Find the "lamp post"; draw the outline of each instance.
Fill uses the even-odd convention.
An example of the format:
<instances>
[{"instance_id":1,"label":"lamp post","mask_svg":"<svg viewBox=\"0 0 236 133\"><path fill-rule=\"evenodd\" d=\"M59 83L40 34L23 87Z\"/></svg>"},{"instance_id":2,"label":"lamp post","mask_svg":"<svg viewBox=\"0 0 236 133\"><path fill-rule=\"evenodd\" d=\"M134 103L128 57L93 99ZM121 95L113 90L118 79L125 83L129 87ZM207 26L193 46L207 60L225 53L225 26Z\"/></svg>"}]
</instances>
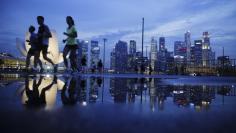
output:
<instances>
[{"instance_id":1,"label":"lamp post","mask_svg":"<svg viewBox=\"0 0 236 133\"><path fill-rule=\"evenodd\" d=\"M141 67L141 73L143 73L144 66L143 55L143 50L144 36L144 18L142 18L142 54Z\"/></svg>"},{"instance_id":2,"label":"lamp post","mask_svg":"<svg viewBox=\"0 0 236 133\"><path fill-rule=\"evenodd\" d=\"M142 59L143 57L143 49L144 37L144 18L142 18Z\"/></svg>"},{"instance_id":3,"label":"lamp post","mask_svg":"<svg viewBox=\"0 0 236 133\"><path fill-rule=\"evenodd\" d=\"M103 52L103 74L105 70L105 44L107 40L106 38L103 38L104 43Z\"/></svg>"}]
</instances>

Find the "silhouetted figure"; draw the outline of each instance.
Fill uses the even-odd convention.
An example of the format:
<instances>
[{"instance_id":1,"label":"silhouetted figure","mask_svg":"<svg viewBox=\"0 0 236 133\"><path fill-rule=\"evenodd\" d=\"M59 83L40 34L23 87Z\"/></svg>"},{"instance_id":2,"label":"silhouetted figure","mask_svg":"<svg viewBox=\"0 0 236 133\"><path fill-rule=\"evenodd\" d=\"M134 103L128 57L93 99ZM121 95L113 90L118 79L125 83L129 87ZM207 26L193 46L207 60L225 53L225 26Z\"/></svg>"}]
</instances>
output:
<instances>
[{"instance_id":1,"label":"silhouetted figure","mask_svg":"<svg viewBox=\"0 0 236 133\"><path fill-rule=\"evenodd\" d=\"M28 76L25 80L25 86L26 86L25 88L26 94L28 98L28 100L26 102L26 106L31 107L44 107L46 104L46 99L45 94L46 96L46 91L48 91L54 84L55 83L56 83L57 78L55 75L54 78L51 84L42 89L41 93L39 95L39 86L40 86L42 82L43 76L40 76L40 78L38 82L38 84L35 78L33 81L32 90L29 89L29 81Z\"/></svg>"},{"instance_id":2,"label":"silhouetted figure","mask_svg":"<svg viewBox=\"0 0 236 133\"><path fill-rule=\"evenodd\" d=\"M65 64L67 70L69 70L68 62L66 58L69 52L70 52L70 56L69 56L71 67L71 68L73 71L77 71L78 69L77 58L76 51L78 47L76 39L77 37L77 30L76 30L73 18L71 16L67 16L66 19L66 21L68 25L67 31L63 33L63 34L67 36L67 38L62 42L66 43L66 44L63 51L64 64Z\"/></svg>"},{"instance_id":3,"label":"silhouetted figure","mask_svg":"<svg viewBox=\"0 0 236 133\"><path fill-rule=\"evenodd\" d=\"M103 64L101 60L101 58L98 63L97 64L97 65L99 72L102 72Z\"/></svg>"},{"instance_id":4,"label":"silhouetted figure","mask_svg":"<svg viewBox=\"0 0 236 133\"><path fill-rule=\"evenodd\" d=\"M98 77L97 80L98 87L101 87L103 81L102 78Z\"/></svg>"},{"instance_id":5,"label":"silhouetted figure","mask_svg":"<svg viewBox=\"0 0 236 133\"><path fill-rule=\"evenodd\" d=\"M143 64L142 63L140 67L141 73L144 73L145 71L145 65Z\"/></svg>"},{"instance_id":6,"label":"silhouetted figure","mask_svg":"<svg viewBox=\"0 0 236 133\"><path fill-rule=\"evenodd\" d=\"M87 60L85 55L84 55L81 60L82 70L82 72L86 69L84 68L87 64Z\"/></svg>"},{"instance_id":7,"label":"silhouetted figure","mask_svg":"<svg viewBox=\"0 0 236 133\"><path fill-rule=\"evenodd\" d=\"M96 69L96 66L94 62L92 62L92 67L91 72L94 73Z\"/></svg>"},{"instance_id":8,"label":"silhouetted figure","mask_svg":"<svg viewBox=\"0 0 236 133\"><path fill-rule=\"evenodd\" d=\"M71 79L67 79L65 85L63 87L61 94L62 103L65 105L75 105L77 102L79 98L78 95L79 93L77 91L77 87L80 87L78 86L77 85L77 81L76 77L72 77ZM68 95L67 97L66 93L67 91Z\"/></svg>"},{"instance_id":9,"label":"silhouetted figure","mask_svg":"<svg viewBox=\"0 0 236 133\"><path fill-rule=\"evenodd\" d=\"M29 69L30 59L33 55L34 57L34 68L32 69L36 70L37 66L37 64L39 64L41 69L40 71L44 70L43 69L41 60L39 59L40 53L39 45L38 42L38 38L36 33L34 33L35 29L35 27L34 26L30 26L29 28L30 36L29 40L26 40L31 47L28 52L27 54L26 61L26 66L27 70Z\"/></svg>"},{"instance_id":10,"label":"silhouetted figure","mask_svg":"<svg viewBox=\"0 0 236 133\"><path fill-rule=\"evenodd\" d=\"M40 51L42 51L43 57L44 59L50 63L51 63L54 68L54 72L58 71L57 70L57 65L55 65L51 59L47 57L49 44L49 38L53 37L52 36L52 35L47 25L44 24L44 17L42 16L38 16L37 19L38 25L39 23L38 35L39 45L40 43L39 47L40 45Z\"/></svg>"},{"instance_id":11,"label":"silhouetted figure","mask_svg":"<svg viewBox=\"0 0 236 133\"><path fill-rule=\"evenodd\" d=\"M182 64L180 70L181 68L181 75L184 75L185 71L185 69L183 65Z\"/></svg>"},{"instance_id":12,"label":"silhouetted figure","mask_svg":"<svg viewBox=\"0 0 236 133\"><path fill-rule=\"evenodd\" d=\"M149 65L149 75L151 75L153 70L151 65Z\"/></svg>"},{"instance_id":13,"label":"silhouetted figure","mask_svg":"<svg viewBox=\"0 0 236 133\"><path fill-rule=\"evenodd\" d=\"M179 67L175 66L175 74L178 75L178 68Z\"/></svg>"}]
</instances>

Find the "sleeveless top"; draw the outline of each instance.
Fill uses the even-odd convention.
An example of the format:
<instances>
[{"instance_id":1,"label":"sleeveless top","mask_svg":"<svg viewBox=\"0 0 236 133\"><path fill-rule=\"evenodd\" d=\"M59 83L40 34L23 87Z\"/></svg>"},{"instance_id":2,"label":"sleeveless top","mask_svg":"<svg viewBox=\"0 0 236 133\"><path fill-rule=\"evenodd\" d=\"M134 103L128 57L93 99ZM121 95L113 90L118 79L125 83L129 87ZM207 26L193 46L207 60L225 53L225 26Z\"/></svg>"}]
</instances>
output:
<instances>
[{"instance_id":1,"label":"sleeveless top","mask_svg":"<svg viewBox=\"0 0 236 133\"><path fill-rule=\"evenodd\" d=\"M70 37L68 36L67 40L66 45L77 45L77 42L76 38ZM74 33L77 32L75 26L74 25L69 28L67 28L67 34L69 34L69 35Z\"/></svg>"}]
</instances>

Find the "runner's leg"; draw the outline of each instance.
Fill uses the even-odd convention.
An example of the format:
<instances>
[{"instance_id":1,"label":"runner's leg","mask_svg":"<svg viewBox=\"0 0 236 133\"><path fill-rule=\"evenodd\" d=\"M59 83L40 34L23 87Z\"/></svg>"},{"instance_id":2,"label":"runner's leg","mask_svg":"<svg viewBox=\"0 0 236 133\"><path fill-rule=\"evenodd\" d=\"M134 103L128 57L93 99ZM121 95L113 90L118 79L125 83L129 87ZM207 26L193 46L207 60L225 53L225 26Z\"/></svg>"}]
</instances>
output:
<instances>
[{"instance_id":1,"label":"runner's leg","mask_svg":"<svg viewBox=\"0 0 236 133\"><path fill-rule=\"evenodd\" d=\"M54 66L54 64L51 59L47 57L48 47L49 46L44 46L43 51L42 49L43 57L43 58Z\"/></svg>"},{"instance_id":2,"label":"runner's leg","mask_svg":"<svg viewBox=\"0 0 236 133\"><path fill-rule=\"evenodd\" d=\"M70 50L68 46L66 45L63 50L63 55L64 63L67 69L68 69L68 62L66 57L68 54Z\"/></svg>"}]
</instances>

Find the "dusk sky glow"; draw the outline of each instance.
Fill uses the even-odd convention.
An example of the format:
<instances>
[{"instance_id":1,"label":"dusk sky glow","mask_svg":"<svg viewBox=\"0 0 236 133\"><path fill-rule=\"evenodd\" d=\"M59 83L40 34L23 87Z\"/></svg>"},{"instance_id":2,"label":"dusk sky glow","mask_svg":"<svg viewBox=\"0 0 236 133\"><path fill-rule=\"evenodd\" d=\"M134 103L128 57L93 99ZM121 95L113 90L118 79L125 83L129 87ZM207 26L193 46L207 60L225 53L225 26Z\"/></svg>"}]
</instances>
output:
<instances>
[{"instance_id":1,"label":"dusk sky glow","mask_svg":"<svg viewBox=\"0 0 236 133\"><path fill-rule=\"evenodd\" d=\"M56 30L61 50L65 46L62 44L63 34L67 26L65 19L68 14L75 19L75 23L78 30L78 39L82 39L89 40L94 39L99 41L102 47L102 38L106 37L108 40L106 48L109 54L117 41L121 40L129 42L132 39L137 41L139 50L141 47L141 25L142 17L145 17L145 45L150 45L151 36L153 36L157 39L161 36L166 37L166 46L169 51L173 51L174 41L184 41L184 33L189 30L192 35L192 44L195 39L201 39L203 31L208 31L211 36L211 45L217 56L222 55L222 47L224 46L226 55L228 55L232 58L236 58L235 46L236 42L236 0L167 0L116 0L101 0L97 1L93 0L12 0L2 0L0 7L1 24L0 25L0 48L1 52L5 51L15 53L15 38L18 37L24 39L25 33L30 25L38 26L36 22L36 18L39 14L45 17L45 23L52 29Z\"/></svg>"}]
</instances>

